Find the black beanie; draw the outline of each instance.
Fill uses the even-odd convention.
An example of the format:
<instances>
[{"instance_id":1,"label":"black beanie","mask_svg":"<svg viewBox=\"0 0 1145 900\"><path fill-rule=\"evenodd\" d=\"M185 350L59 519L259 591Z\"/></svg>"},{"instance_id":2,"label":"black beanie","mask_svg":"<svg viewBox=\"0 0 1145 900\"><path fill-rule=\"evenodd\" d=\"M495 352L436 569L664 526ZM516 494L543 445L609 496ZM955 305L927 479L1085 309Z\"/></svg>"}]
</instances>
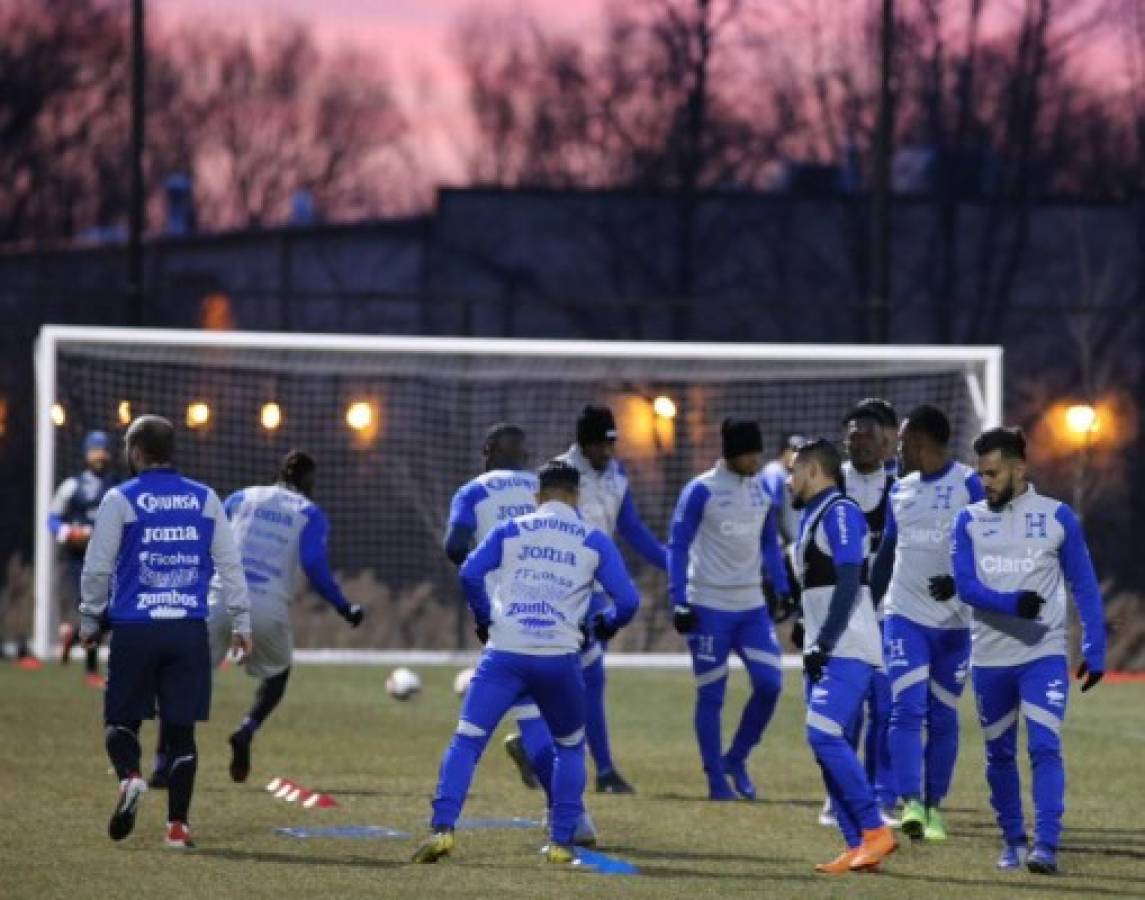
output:
<instances>
[{"instance_id":1,"label":"black beanie","mask_svg":"<svg viewBox=\"0 0 1145 900\"><path fill-rule=\"evenodd\" d=\"M721 426L722 448L722 455L724 459L729 459L742 454L762 452L763 448L762 434L758 423L753 420L729 418L725 418Z\"/></svg>"},{"instance_id":2,"label":"black beanie","mask_svg":"<svg viewBox=\"0 0 1145 900\"><path fill-rule=\"evenodd\" d=\"M589 404L583 408L577 420L576 429L576 439L578 444L583 446L616 440L617 436L617 430L615 420L612 412L608 407Z\"/></svg>"}]
</instances>

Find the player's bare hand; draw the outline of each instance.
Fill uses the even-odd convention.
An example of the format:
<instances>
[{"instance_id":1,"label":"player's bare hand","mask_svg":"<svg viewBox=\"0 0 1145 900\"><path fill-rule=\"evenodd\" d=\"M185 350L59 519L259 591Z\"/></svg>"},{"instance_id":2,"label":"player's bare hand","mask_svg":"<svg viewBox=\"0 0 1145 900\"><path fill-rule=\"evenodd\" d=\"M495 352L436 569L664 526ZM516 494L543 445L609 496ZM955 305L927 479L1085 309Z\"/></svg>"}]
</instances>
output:
<instances>
[{"instance_id":1,"label":"player's bare hand","mask_svg":"<svg viewBox=\"0 0 1145 900\"><path fill-rule=\"evenodd\" d=\"M249 635L237 633L233 635L231 649L232 658L236 665L244 665L248 660L252 651L252 641Z\"/></svg>"}]
</instances>

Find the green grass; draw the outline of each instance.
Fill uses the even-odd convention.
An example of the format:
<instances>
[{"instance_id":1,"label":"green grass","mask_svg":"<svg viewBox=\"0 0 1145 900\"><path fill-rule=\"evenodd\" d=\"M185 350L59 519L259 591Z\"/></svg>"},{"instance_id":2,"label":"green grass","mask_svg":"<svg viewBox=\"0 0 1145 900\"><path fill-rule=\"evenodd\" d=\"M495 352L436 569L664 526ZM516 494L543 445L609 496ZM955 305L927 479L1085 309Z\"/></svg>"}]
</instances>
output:
<instances>
[{"instance_id":1,"label":"green grass","mask_svg":"<svg viewBox=\"0 0 1145 900\"><path fill-rule=\"evenodd\" d=\"M640 790L636 797L587 796L604 842L601 849L639 865L642 875L623 879L545 867L536 852L544 836L538 831L461 832L453 858L430 868L408 865L411 841L303 840L275 835L274 827L304 824L386 825L422 835L439 758L454 726L457 703L450 690L453 670L423 668L424 694L412 703L398 703L384 696L382 669L300 667L294 674L285 703L257 740L251 784L239 787L228 782L226 738L248 703L254 683L235 670L218 676L213 721L199 730L200 771L192 818L199 851L185 855L162 847L165 795L154 791L145 796L135 834L114 846L105 831L116 788L103 750L99 694L82 686L78 667L29 673L4 664L0 673L0 896L45 898L80 892L101 898L199 896L226 897L720 897L732 895L915 897L944 896L1145 896L1145 685L1104 685L1086 697L1073 693L1065 731L1069 788L1061 877L1000 876L992 869L1000 843L986 799L980 734L968 699L963 702L964 746L949 807L950 841L944 846L904 845L880 875L825 879L810 869L839 850L838 835L814 823L823 790L803 739L800 693L790 674L779 710L751 765L763 798L754 804L707 804L691 728L692 686L684 672L616 672L610 675L611 722L618 765ZM480 768L466 815L540 817L539 795L524 790L497 739ZM262 787L275 774L332 792L342 804L335 810L304 810L271 798ZM744 695L743 674L735 672L728 706L737 712ZM143 739L150 748L154 731L146 725Z\"/></svg>"}]
</instances>

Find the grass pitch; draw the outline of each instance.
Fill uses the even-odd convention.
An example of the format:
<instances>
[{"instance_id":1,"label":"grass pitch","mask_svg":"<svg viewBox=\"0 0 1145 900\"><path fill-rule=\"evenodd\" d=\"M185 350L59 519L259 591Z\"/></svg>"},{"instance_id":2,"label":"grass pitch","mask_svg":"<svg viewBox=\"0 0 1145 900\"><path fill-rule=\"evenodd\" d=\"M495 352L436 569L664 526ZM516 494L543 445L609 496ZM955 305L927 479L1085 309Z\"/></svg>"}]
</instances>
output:
<instances>
[{"instance_id":1,"label":"grass pitch","mask_svg":"<svg viewBox=\"0 0 1145 900\"><path fill-rule=\"evenodd\" d=\"M116 787L103 751L100 694L81 685L81 668L74 666L31 673L0 665L0 898L87 896L102 898L223 897L723 897L731 895L913 897L1144 896L1145 877L1145 684L1102 685L1088 696L1073 691L1065 729L1068 793L1061 876L1000 875L992 868L1001 843L986 800L981 737L969 698L963 701L963 746L949 809L950 841L944 846L905 843L877 875L825 878L812 873L812 864L832 857L841 845L837 834L814 821L824 792L803 738L800 690L795 674L789 672L780 708L751 764L762 798L754 803L708 804L691 728L692 683L686 672L613 671L609 688L614 749L620 770L639 788L637 797L587 796L602 837L601 851L638 865L639 876L613 877L547 867L536 853L545 836L538 830L460 832L454 856L433 867L408 864L414 841L299 839L275 834L275 827L305 825L383 825L423 835L440 755L453 730L458 706L450 686L455 670L423 668L424 692L414 702L396 703L383 692L384 669L350 667L297 667L283 705L256 740L253 775L246 786L229 783L227 738L249 702L254 682L233 669L217 676L213 721L199 731L200 769L191 821L199 850L184 854L162 847L165 794L148 792L133 836L114 846L105 835ZM540 817L540 794L524 790L497 736L480 769L465 814L470 817ZM305 810L272 798L263 788L274 775L331 792L342 805L331 810ZM726 733L745 696L743 672L735 672L725 715ZM145 749L154 743L154 727L144 725Z\"/></svg>"}]
</instances>

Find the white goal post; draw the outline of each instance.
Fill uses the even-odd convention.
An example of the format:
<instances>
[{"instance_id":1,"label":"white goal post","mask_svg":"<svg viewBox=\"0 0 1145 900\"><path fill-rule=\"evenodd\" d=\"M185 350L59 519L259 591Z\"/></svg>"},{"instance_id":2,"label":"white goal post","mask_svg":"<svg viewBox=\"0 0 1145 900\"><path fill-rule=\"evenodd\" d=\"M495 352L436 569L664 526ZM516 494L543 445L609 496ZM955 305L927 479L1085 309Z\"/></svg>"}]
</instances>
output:
<instances>
[{"instance_id":1,"label":"white goal post","mask_svg":"<svg viewBox=\"0 0 1145 900\"><path fill-rule=\"evenodd\" d=\"M223 496L241 486L266 480L283 449L294 444L316 449L320 468L317 498L331 516L333 565L350 593L374 591L395 619L357 646L325 616L310 632L310 649L323 651L321 658L378 659L377 649L444 653L464 649L440 621L420 618L428 599L452 611L458 599L444 587L454 576L440 552L440 535L453 491L480 469L480 436L492 422L512 419L526 427L536 463L567 448L580 404L606 401L617 409L621 433L618 456L629 466L637 506L659 534L684 481L711 463L723 414L760 418L768 444L784 429L838 437L838 418L851 403L872 393L888 397L904 413L918 402L934 402L950 411L959 450L965 452L974 433L1002 423L1002 351L1000 347L714 344L226 332L47 325L41 330L36 347L35 613L34 652L43 658L54 650L59 612L53 582L57 547L46 526L53 490L81 461L82 433L96 428L121 436L124 417L150 411L168 416L180 429L177 457L188 475L208 482ZM625 650L660 650L652 630ZM190 405L203 404L202 423L193 424ZM652 398L670 397L673 420Z\"/></svg>"}]
</instances>

